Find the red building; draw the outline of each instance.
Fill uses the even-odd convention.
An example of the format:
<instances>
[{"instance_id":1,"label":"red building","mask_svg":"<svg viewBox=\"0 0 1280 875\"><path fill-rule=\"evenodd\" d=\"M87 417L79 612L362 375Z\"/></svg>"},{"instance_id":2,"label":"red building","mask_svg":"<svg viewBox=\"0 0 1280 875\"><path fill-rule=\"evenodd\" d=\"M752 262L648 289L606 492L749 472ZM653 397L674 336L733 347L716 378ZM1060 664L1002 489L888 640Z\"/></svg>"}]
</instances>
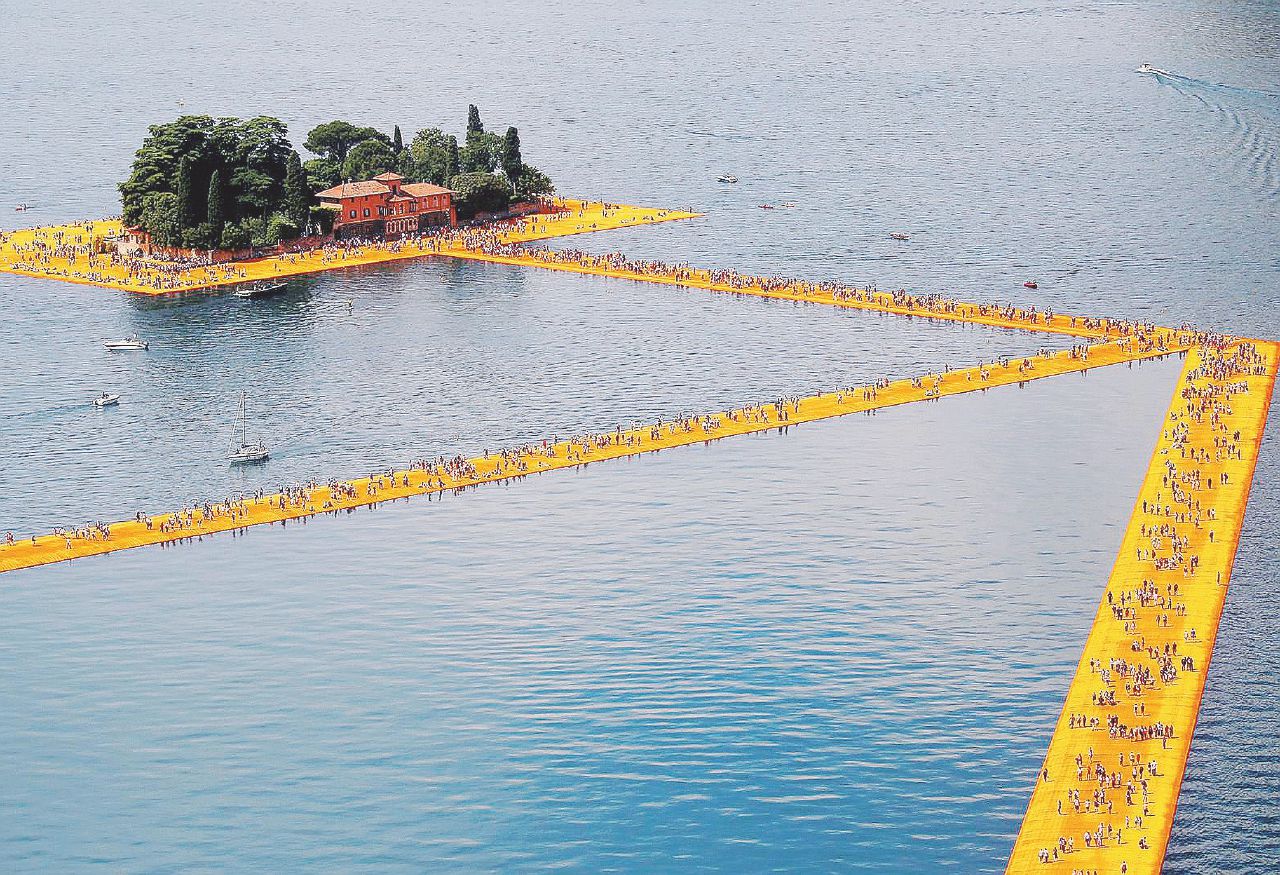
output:
<instances>
[{"instance_id":1,"label":"red building","mask_svg":"<svg viewBox=\"0 0 1280 875\"><path fill-rule=\"evenodd\" d=\"M388 237L396 237L442 226L455 226L457 222L452 190L428 183L405 183L402 175L388 172L366 181L344 183L317 193L321 206L335 210L334 234L337 239Z\"/></svg>"}]
</instances>

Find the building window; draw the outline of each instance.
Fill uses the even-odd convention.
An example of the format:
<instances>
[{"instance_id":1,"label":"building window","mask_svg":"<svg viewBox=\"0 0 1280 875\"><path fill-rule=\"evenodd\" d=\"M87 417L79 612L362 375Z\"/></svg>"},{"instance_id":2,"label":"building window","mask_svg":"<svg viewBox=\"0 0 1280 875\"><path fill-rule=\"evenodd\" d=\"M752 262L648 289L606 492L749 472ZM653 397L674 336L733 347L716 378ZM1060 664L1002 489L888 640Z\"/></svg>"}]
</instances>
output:
<instances>
[{"instance_id":1,"label":"building window","mask_svg":"<svg viewBox=\"0 0 1280 875\"><path fill-rule=\"evenodd\" d=\"M353 210L350 211L350 218L354 220L357 216L357 211L353 209Z\"/></svg>"},{"instance_id":2,"label":"building window","mask_svg":"<svg viewBox=\"0 0 1280 875\"><path fill-rule=\"evenodd\" d=\"M366 207L363 211L363 217L367 217L366 218L370 216L370 210Z\"/></svg>"}]
</instances>

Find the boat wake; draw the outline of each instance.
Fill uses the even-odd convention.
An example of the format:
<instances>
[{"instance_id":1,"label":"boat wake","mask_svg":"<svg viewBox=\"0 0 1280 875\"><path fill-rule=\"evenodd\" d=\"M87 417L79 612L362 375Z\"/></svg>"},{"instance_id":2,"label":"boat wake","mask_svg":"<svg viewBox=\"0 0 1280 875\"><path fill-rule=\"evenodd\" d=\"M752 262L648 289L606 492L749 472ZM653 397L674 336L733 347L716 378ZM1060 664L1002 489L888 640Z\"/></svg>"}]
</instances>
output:
<instances>
[{"instance_id":1,"label":"boat wake","mask_svg":"<svg viewBox=\"0 0 1280 875\"><path fill-rule=\"evenodd\" d=\"M1159 81L1170 86L1179 93L1201 104L1224 122L1228 131L1229 152L1243 167L1250 188L1270 198L1280 198L1280 93L1220 83L1151 68L1143 72L1149 72Z\"/></svg>"}]
</instances>

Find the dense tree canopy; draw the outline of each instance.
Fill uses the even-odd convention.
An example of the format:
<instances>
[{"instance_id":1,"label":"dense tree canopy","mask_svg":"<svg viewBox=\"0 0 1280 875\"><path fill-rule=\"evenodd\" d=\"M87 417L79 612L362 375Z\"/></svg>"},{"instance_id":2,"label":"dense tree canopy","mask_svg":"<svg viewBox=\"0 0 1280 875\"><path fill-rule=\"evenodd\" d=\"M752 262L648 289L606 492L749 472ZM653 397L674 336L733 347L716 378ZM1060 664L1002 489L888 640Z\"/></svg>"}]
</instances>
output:
<instances>
[{"instance_id":1,"label":"dense tree canopy","mask_svg":"<svg viewBox=\"0 0 1280 875\"><path fill-rule=\"evenodd\" d=\"M287 165L295 152L288 139L286 125L277 119L261 117L246 120L185 115L173 122L152 126L134 160L129 178L119 186L124 221L142 226L159 245L184 245L204 248L222 245L221 234L215 231L215 218L221 218L223 225L235 225L253 217L263 220L282 206ZM218 190L220 203L211 204L211 192Z\"/></svg>"},{"instance_id":2,"label":"dense tree canopy","mask_svg":"<svg viewBox=\"0 0 1280 875\"><path fill-rule=\"evenodd\" d=\"M497 212L505 209L511 203L512 191L511 187L503 177L490 173L463 173L450 179L448 187L457 193L454 202L460 217L469 219L479 212Z\"/></svg>"},{"instance_id":3,"label":"dense tree canopy","mask_svg":"<svg viewBox=\"0 0 1280 875\"><path fill-rule=\"evenodd\" d=\"M342 166L342 177L347 180L366 180L385 172L396 170L400 165L400 161L390 145L386 141L379 139L368 139L357 144L352 148Z\"/></svg>"},{"instance_id":4,"label":"dense tree canopy","mask_svg":"<svg viewBox=\"0 0 1280 875\"><path fill-rule=\"evenodd\" d=\"M129 178L119 185L124 222L141 225L158 245L199 248L261 245L295 235L317 222L314 193L348 180L366 180L386 171L399 171L410 181L424 181L457 189L459 211L464 217L503 209L514 199L529 199L554 193L552 181L523 160L519 132L511 126L503 136L485 131L477 106L470 105L464 144L437 127L424 128L405 145L397 125L389 136L374 128L337 120L313 127L304 144L315 157L303 162L290 143L285 123L267 116L248 119L187 116L151 127L135 156ZM331 211L322 211L321 219L331 219Z\"/></svg>"},{"instance_id":5,"label":"dense tree canopy","mask_svg":"<svg viewBox=\"0 0 1280 875\"><path fill-rule=\"evenodd\" d=\"M309 151L329 159L340 165L345 161L351 148L364 141L380 139L390 144L390 138L373 127L359 127L345 121L336 120L315 127L308 134L303 146Z\"/></svg>"}]
</instances>

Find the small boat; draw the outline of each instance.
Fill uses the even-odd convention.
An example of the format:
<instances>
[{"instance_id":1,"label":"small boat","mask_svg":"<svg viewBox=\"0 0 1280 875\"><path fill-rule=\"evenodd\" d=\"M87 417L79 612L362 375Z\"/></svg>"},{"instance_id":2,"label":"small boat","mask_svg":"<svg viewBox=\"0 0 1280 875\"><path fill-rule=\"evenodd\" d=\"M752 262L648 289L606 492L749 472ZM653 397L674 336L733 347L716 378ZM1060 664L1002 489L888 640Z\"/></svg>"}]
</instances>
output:
<instances>
[{"instance_id":1,"label":"small boat","mask_svg":"<svg viewBox=\"0 0 1280 875\"><path fill-rule=\"evenodd\" d=\"M901 232L890 232L889 237L895 240L902 241L906 241L910 239L908 234Z\"/></svg>"},{"instance_id":2,"label":"small boat","mask_svg":"<svg viewBox=\"0 0 1280 875\"><path fill-rule=\"evenodd\" d=\"M118 405L120 398L118 394L103 392L101 395L93 400L93 405L98 408L110 406Z\"/></svg>"},{"instance_id":3,"label":"small boat","mask_svg":"<svg viewBox=\"0 0 1280 875\"><path fill-rule=\"evenodd\" d=\"M149 342L141 340L135 333L121 340L109 340L104 343L105 348L110 351L149 350Z\"/></svg>"},{"instance_id":4,"label":"small boat","mask_svg":"<svg viewBox=\"0 0 1280 875\"><path fill-rule=\"evenodd\" d=\"M31 205L26 203L21 203L15 206L15 211L23 212L31 209Z\"/></svg>"},{"instance_id":5,"label":"small boat","mask_svg":"<svg viewBox=\"0 0 1280 875\"><path fill-rule=\"evenodd\" d=\"M269 453L265 443L259 438L252 442L248 441L247 434L246 405L246 395L242 391L238 441L234 439L231 444L228 458L232 464L256 463L266 461L269 457Z\"/></svg>"},{"instance_id":6,"label":"small boat","mask_svg":"<svg viewBox=\"0 0 1280 875\"><path fill-rule=\"evenodd\" d=\"M776 208L772 205L766 204L760 204L758 208L765 210L772 210Z\"/></svg>"},{"instance_id":7,"label":"small boat","mask_svg":"<svg viewBox=\"0 0 1280 875\"><path fill-rule=\"evenodd\" d=\"M786 202L781 204L781 207L786 208L796 208L796 202Z\"/></svg>"},{"instance_id":8,"label":"small boat","mask_svg":"<svg viewBox=\"0 0 1280 875\"><path fill-rule=\"evenodd\" d=\"M1038 282L1034 280L1026 281L1023 284L1024 287L1030 289L1038 289Z\"/></svg>"},{"instance_id":9,"label":"small boat","mask_svg":"<svg viewBox=\"0 0 1280 875\"><path fill-rule=\"evenodd\" d=\"M1167 77L1173 75L1166 71L1155 67L1149 63L1144 62L1134 71L1140 74L1148 74Z\"/></svg>"},{"instance_id":10,"label":"small boat","mask_svg":"<svg viewBox=\"0 0 1280 875\"><path fill-rule=\"evenodd\" d=\"M261 282L237 288L234 292L235 296L247 299L253 299L267 297L279 293L287 288L287 282L272 283L268 282Z\"/></svg>"},{"instance_id":11,"label":"small boat","mask_svg":"<svg viewBox=\"0 0 1280 875\"><path fill-rule=\"evenodd\" d=\"M731 174L726 173L719 176L716 181L719 183L730 184L738 183L738 178Z\"/></svg>"}]
</instances>

